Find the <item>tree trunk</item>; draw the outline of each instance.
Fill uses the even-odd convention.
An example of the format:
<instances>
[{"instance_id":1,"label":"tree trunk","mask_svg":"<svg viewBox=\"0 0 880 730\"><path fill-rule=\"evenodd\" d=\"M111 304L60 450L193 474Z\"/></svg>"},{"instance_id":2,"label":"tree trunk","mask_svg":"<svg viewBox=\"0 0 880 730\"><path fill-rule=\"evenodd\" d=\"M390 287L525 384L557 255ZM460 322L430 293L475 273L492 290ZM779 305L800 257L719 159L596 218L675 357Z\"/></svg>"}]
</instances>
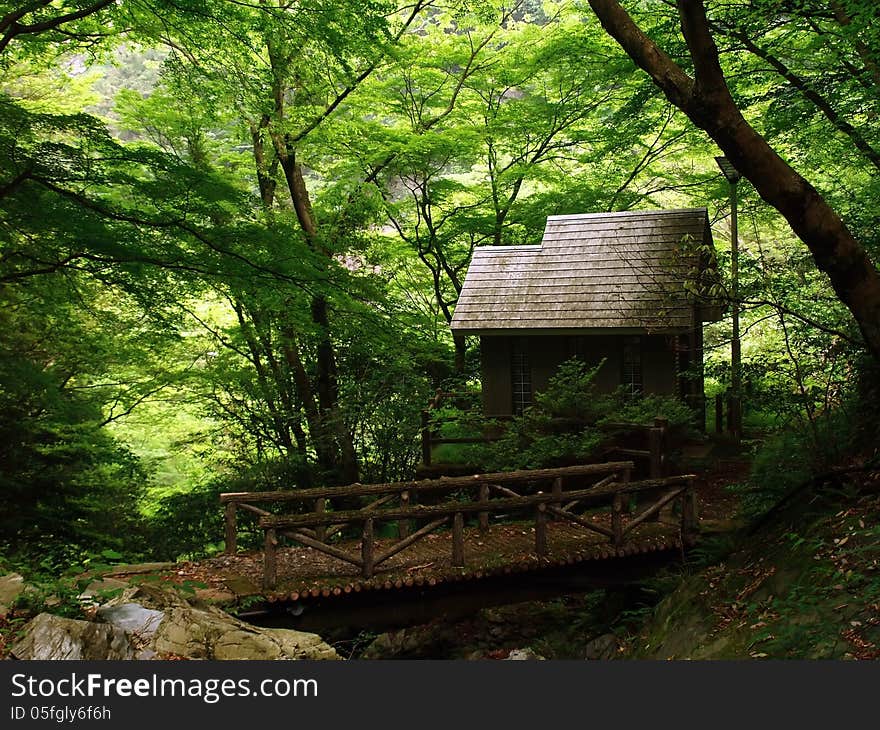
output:
<instances>
[{"instance_id":1,"label":"tree trunk","mask_svg":"<svg viewBox=\"0 0 880 730\"><path fill-rule=\"evenodd\" d=\"M319 328L320 336L317 348L317 395L320 418L320 429L315 435L315 440L321 440L325 449L335 442L337 457L336 470L342 483L353 483L359 481L359 467L352 436L348 430L339 407L339 393L335 353L331 339L327 300L323 294L314 294L311 303L311 315L313 323ZM312 210L308 191L302 173L302 169L295 156L295 151L288 148L286 140L275 134L273 138L276 153L286 180L289 194L300 225L313 249L327 258L329 263L330 252L318 242L317 227Z\"/></svg>"},{"instance_id":2,"label":"tree trunk","mask_svg":"<svg viewBox=\"0 0 880 730\"><path fill-rule=\"evenodd\" d=\"M671 102L687 114L693 123L707 132L742 175L749 179L763 199L783 215L795 233L809 248L819 269L827 274L837 295L854 315L869 350L875 359L880 360L880 275L866 251L820 194L775 152L744 118L731 96L720 66L717 49L711 34L702 0L677 0L682 29L695 69L694 79L690 77L637 26L616 0L589 0L590 5L606 30L641 68L646 71Z\"/></svg>"}]
</instances>

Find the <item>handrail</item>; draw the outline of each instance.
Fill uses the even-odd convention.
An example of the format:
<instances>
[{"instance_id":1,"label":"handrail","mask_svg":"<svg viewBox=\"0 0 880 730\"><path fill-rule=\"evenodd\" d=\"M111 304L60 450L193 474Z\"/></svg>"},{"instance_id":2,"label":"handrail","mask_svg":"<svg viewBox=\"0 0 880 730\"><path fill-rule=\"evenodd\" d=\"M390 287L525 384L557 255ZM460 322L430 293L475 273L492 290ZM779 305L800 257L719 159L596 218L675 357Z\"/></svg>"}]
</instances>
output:
<instances>
[{"instance_id":1,"label":"handrail","mask_svg":"<svg viewBox=\"0 0 880 730\"><path fill-rule=\"evenodd\" d=\"M562 492L562 477L555 478L552 492L520 495L505 487L485 481L471 482L480 486L478 499L466 502L450 501L438 505L416 506L403 501L399 507L339 511L335 513L314 512L302 515L267 515L260 517L259 526L265 531L263 588L273 588L277 580L277 552L279 534L360 568L363 578L371 578L377 566L421 539L452 521L452 564L456 567L464 567L464 516L478 514L480 531L488 530L488 514L535 508L535 552L540 560L548 553L548 518L564 519L609 538L616 548L620 548L626 538L638 525L659 514L664 507L677 499L681 505L681 539L693 534L697 527L695 497L693 486L694 474L635 482L602 480L591 488ZM312 527L314 532L336 524L363 526L359 555L352 554L335 545L329 545L314 538L307 530ZM377 554L374 537L375 523L404 520L410 522L418 519L431 521L415 532L400 535L399 541ZM571 511L577 503L582 507L607 505L611 507L610 527L593 523ZM624 522L624 496L659 493L659 498L628 520ZM491 486L503 497L490 499Z\"/></svg>"},{"instance_id":2,"label":"handrail","mask_svg":"<svg viewBox=\"0 0 880 730\"><path fill-rule=\"evenodd\" d=\"M483 501L459 502L449 502L438 505L417 505L404 509L396 508L367 511L353 510L323 514L313 513L301 515L273 515L260 517L259 524L261 528L307 527L327 525L342 522L359 522L369 519L388 521L400 519L413 519L453 515L458 512L469 514L485 511L494 512L506 512L518 508L565 501L577 501L583 505L602 504L617 494L626 495L656 490L660 488L686 484L696 476L683 475L668 478L635 482L614 482L603 488L574 490L563 494L541 493L491 500L487 503Z\"/></svg>"},{"instance_id":3,"label":"handrail","mask_svg":"<svg viewBox=\"0 0 880 730\"><path fill-rule=\"evenodd\" d=\"M244 492L224 493L220 495L220 502L225 505L225 541L227 554L234 554L237 550L237 508L241 508L264 517L266 511L253 506L251 502L270 503L311 503L314 512L324 512L328 501L336 498L379 497L381 502L392 498L399 498L402 504L408 505L422 493L449 492L492 484L508 484L555 482L567 478L622 475L626 481L635 465L630 460L536 470L479 474L463 477L444 477L426 480L366 485L357 483L346 486L263 492ZM309 538L323 542L329 535L319 529L313 534L308 534ZM409 520L398 525L402 537L407 536L411 525ZM339 525L339 520L334 518L329 524L334 526ZM328 532L336 532L335 526ZM370 505L357 511L369 509Z\"/></svg>"},{"instance_id":4,"label":"handrail","mask_svg":"<svg viewBox=\"0 0 880 730\"><path fill-rule=\"evenodd\" d=\"M572 477L611 473L634 468L633 461L615 461L603 463L507 472L482 473L461 477L441 477L432 479L365 485L358 483L336 487L320 487L301 490L290 490L259 492L243 492L221 493L220 503L252 501L276 502L307 501L317 498L356 497L408 491L440 491L460 489L484 482L499 483L517 483L550 480L560 477Z\"/></svg>"}]
</instances>

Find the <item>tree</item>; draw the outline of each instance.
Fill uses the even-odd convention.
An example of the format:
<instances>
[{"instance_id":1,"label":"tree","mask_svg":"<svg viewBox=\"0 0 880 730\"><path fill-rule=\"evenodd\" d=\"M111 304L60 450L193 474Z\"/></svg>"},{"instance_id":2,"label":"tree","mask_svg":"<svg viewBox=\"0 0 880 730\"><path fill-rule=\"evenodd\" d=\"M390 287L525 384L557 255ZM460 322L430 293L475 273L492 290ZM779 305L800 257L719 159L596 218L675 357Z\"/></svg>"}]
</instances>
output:
<instances>
[{"instance_id":1,"label":"tree","mask_svg":"<svg viewBox=\"0 0 880 730\"><path fill-rule=\"evenodd\" d=\"M353 308L349 293L360 297L358 276L341 263L363 226L353 194L338 200L320 173L321 145L313 141L340 107L380 65L426 5L421 1L395 12L383 2L354 7L350 3L328 0L305 7L274 3L238 7L223 2L208 4L208 21L183 15L156 38L171 48L160 87L147 100L128 94L123 119L139 121L139 131L161 140L192 164L228 175L240 190L250 192L254 209L265 230L265 239L274 241L270 254L280 269L306 275L305 288L288 280L271 287L234 281L219 282L214 290L228 303L236 322L235 332L214 327L219 342L236 357L247 362L256 384L247 398L234 400L240 424L260 413L266 441L296 460L315 458L323 479L345 484L359 480L359 468L353 429L341 396L340 349L346 325L334 319L339 309Z\"/></svg>"},{"instance_id":2,"label":"tree","mask_svg":"<svg viewBox=\"0 0 880 730\"><path fill-rule=\"evenodd\" d=\"M827 275L837 295L851 311L858 324L868 350L880 361L880 274L866 250L819 192L787 163L746 120L732 97L720 64L719 55L702 0L677 0L677 6L694 73L692 78L639 27L616 0L589 0L589 4L606 30L621 46L637 65L647 72L663 93L699 127L707 132L741 173L750 180L763 199L782 214L798 237L808 246L818 267Z\"/></svg>"}]
</instances>

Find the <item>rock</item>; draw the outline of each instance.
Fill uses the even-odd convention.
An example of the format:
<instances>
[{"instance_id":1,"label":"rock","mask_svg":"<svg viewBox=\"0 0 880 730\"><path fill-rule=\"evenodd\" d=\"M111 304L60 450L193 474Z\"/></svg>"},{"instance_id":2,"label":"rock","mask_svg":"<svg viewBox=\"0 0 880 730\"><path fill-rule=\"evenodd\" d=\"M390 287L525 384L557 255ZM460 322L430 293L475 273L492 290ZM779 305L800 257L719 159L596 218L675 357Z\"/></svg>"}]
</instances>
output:
<instances>
[{"instance_id":1,"label":"rock","mask_svg":"<svg viewBox=\"0 0 880 730\"><path fill-rule=\"evenodd\" d=\"M506 661L539 660L544 660L546 658L536 653L531 648L526 648L524 649L515 649L511 650L505 660Z\"/></svg>"},{"instance_id":2,"label":"rock","mask_svg":"<svg viewBox=\"0 0 880 730\"><path fill-rule=\"evenodd\" d=\"M25 587L23 577L17 573L10 573L0 577L0 617L5 617L8 613L11 606L14 601L23 591Z\"/></svg>"},{"instance_id":3,"label":"rock","mask_svg":"<svg viewBox=\"0 0 880 730\"><path fill-rule=\"evenodd\" d=\"M416 626L408 629L401 629L384 633L376 637L362 654L364 659L375 659L405 656L420 653L426 643L430 643L433 639L425 628Z\"/></svg>"},{"instance_id":4,"label":"rock","mask_svg":"<svg viewBox=\"0 0 880 730\"><path fill-rule=\"evenodd\" d=\"M234 660L238 659L287 660L307 659L318 660L340 658L334 649L323 641L318 635L289 629L271 629L258 627L248 624L213 606L203 604L194 599L184 599L179 593L158 585L145 584L129 587L117 598L110 602L106 608L137 605L144 613L136 614L144 617L160 613L162 617L145 649L155 651L160 658L169 655L194 659Z\"/></svg>"},{"instance_id":5,"label":"rock","mask_svg":"<svg viewBox=\"0 0 880 730\"><path fill-rule=\"evenodd\" d=\"M608 633L599 636L588 643L585 648L585 660L609 660L614 658L618 655L619 649L619 645L616 637L612 634Z\"/></svg>"},{"instance_id":6,"label":"rock","mask_svg":"<svg viewBox=\"0 0 880 730\"><path fill-rule=\"evenodd\" d=\"M101 622L78 621L42 614L25 626L25 637L11 649L14 657L25 659L157 659L172 657L195 659L323 660L340 658L334 649L315 634L286 629L269 629L252 626L215 607L188 601L174 591L152 586L127 586L120 595L98 609L97 615Z\"/></svg>"},{"instance_id":7,"label":"rock","mask_svg":"<svg viewBox=\"0 0 880 730\"><path fill-rule=\"evenodd\" d=\"M419 659L443 655L455 644L459 627L443 622L436 622L391 631L377 636L365 650L360 658L369 659Z\"/></svg>"},{"instance_id":8,"label":"rock","mask_svg":"<svg viewBox=\"0 0 880 730\"><path fill-rule=\"evenodd\" d=\"M10 652L13 657L24 660L122 660L134 658L135 654L126 632L122 629L111 625L64 618L45 613L41 613L25 625L23 638L12 647Z\"/></svg>"},{"instance_id":9,"label":"rock","mask_svg":"<svg viewBox=\"0 0 880 730\"><path fill-rule=\"evenodd\" d=\"M236 595L240 596L259 595L261 591L259 587L249 579L243 576L234 575L224 579L224 583L229 591Z\"/></svg>"},{"instance_id":10,"label":"rock","mask_svg":"<svg viewBox=\"0 0 880 730\"><path fill-rule=\"evenodd\" d=\"M279 659L296 660L300 659L315 660L340 659L335 650L315 634L286 629L274 629L260 628L247 624L213 607L176 606L166 610L164 618L158 628L152 647L161 657L170 655L195 659L238 660L274 660Z\"/></svg>"},{"instance_id":11,"label":"rock","mask_svg":"<svg viewBox=\"0 0 880 730\"><path fill-rule=\"evenodd\" d=\"M149 573L155 573L177 568L177 563L171 562L152 562L150 563L126 564L114 565L111 570L102 571L104 576L118 576L139 575Z\"/></svg>"},{"instance_id":12,"label":"rock","mask_svg":"<svg viewBox=\"0 0 880 730\"><path fill-rule=\"evenodd\" d=\"M116 605L100 607L96 613L99 620L118 627L145 640L149 640L153 637L165 615L164 612L146 608L137 603L124 603Z\"/></svg>"},{"instance_id":13,"label":"rock","mask_svg":"<svg viewBox=\"0 0 880 730\"><path fill-rule=\"evenodd\" d=\"M195 598L202 602L217 604L227 604L234 603L236 599L236 595L230 591L218 588L195 589Z\"/></svg>"},{"instance_id":14,"label":"rock","mask_svg":"<svg viewBox=\"0 0 880 730\"><path fill-rule=\"evenodd\" d=\"M112 578L103 578L91 582L78 597L82 601L88 605L97 605L102 602L107 600L109 595L123 591L129 584L124 581Z\"/></svg>"}]
</instances>

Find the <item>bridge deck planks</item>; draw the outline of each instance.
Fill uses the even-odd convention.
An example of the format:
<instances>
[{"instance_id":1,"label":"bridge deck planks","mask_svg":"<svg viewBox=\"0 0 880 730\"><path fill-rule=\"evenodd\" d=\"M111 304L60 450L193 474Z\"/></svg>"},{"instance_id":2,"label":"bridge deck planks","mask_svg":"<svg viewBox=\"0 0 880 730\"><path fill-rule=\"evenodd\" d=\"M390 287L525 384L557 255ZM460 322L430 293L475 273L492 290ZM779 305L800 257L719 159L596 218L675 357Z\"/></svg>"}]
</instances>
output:
<instances>
[{"instance_id":1,"label":"bridge deck planks","mask_svg":"<svg viewBox=\"0 0 880 730\"><path fill-rule=\"evenodd\" d=\"M681 548L679 521L671 519L644 523L635 528L621 549L617 551L605 537L566 522L549 522L547 526L548 557L540 561L535 554L534 522L493 523L488 533L481 533L476 526L464 528L465 566L459 569L452 565L451 531L444 531L432 534L380 565L372 579L361 579L358 568L307 547L287 545L279 549L277 556L278 582L276 588L265 594L269 601L299 601L371 591L435 586L446 583L475 580L494 575L508 574L588 561L624 559L630 555ZM178 566L176 580L201 580L215 587L223 586L238 594L248 593L240 587L251 585L255 594L262 578L262 552L255 552L224 556ZM395 538L378 538L375 547L377 555L395 543ZM333 543L353 554L359 549L359 541Z\"/></svg>"}]
</instances>

